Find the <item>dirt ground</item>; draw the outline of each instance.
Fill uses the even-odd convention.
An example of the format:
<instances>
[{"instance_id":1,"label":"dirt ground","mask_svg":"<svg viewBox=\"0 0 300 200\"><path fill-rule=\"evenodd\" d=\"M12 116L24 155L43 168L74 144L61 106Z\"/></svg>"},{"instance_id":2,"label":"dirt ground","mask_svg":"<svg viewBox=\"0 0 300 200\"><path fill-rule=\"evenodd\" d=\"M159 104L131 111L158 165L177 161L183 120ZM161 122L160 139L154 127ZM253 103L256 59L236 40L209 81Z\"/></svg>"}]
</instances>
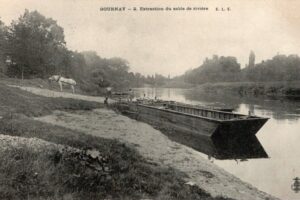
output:
<instances>
[{"instance_id":1,"label":"dirt ground","mask_svg":"<svg viewBox=\"0 0 300 200\"><path fill-rule=\"evenodd\" d=\"M26 91L30 92L34 94L43 96L48 97L60 97L77 99L81 100L98 102L103 103L105 99L106 98L102 97L96 96L98 97L92 96L88 96L76 94L64 92L58 92L58 91L41 88L39 88L23 86L10 85L8 86L15 87L16 87ZM109 100L110 103L114 101L113 100Z\"/></svg>"},{"instance_id":2,"label":"dirt ground","mask_svg":"<svg viewBox=\"0 0 300 200\"><path fill-rule=\"evenodd\" d=\"M244 182L212 163L198 152L188 147L172 141L160 132L149 125L118 114L111 110L105 109L98 109L91 111L75 111L71 112L57 111L50 115L34 119L80 131L89 134L105 138L113 138L132 145L148 160L165 166L169 166L179 170L185 173L189 176L185 181L196 184L200 187L205 190L213 196L222 196L237 199L253 200L272 199L278 199L260 191L249 184ZM23 89L34 93L40 95L52 97L60 97L73 98L92 101L103 102L104 99L99 97L91 97L73 94L56 92L38 88L24 87Z\"/></svg>"}]
</instances>

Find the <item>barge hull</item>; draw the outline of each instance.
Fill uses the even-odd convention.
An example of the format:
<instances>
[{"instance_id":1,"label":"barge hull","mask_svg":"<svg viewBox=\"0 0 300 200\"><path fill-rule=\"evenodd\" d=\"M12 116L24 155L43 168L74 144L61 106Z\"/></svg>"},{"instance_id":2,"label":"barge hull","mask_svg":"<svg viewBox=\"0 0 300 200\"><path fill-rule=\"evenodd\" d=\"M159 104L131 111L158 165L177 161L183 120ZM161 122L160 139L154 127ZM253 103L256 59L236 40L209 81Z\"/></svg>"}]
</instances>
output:
<instances>
[{"instance_id":1,"label":"barge hull","mask_svg":"<svg viewBox=\"0 0 300 200\"><path fill-rule=\"evenodd\" d=\"M266 122L268 118L251 117L226 112L214 111L204 111L206 115L210 115L207 117L199 116L194 114L186 113L175 110L160 108L152 106L137 104L126 104L121 106L122 107L121 111L131 115L135 118L142 121L148 122L153 125L157 125L164 128L170 129L174 129L182 131L187 131L197 135L212 137L224 138L241 137L246 137L255 135L258 131ZM217 118L209 118L209 116L213 116ZM244 118L236 118L239 116Z\"/></svg>"}]
</instances>

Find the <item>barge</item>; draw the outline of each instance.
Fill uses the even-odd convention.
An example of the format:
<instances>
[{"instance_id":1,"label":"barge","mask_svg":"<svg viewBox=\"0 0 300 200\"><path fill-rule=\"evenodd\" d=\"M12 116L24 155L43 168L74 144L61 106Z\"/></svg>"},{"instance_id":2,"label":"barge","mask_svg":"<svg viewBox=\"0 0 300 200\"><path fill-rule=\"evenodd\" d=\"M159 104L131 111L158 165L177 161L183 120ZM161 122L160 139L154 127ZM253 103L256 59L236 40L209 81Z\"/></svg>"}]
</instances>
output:
<instances>
[{"instance_id":1,"label":"barge","mask_svg":"<svg viewBox=\"0 0 300 200\"><path fill-rule=\"evenodd\" d=\"M116 106L119 111L134 118L148 123L152 125L157 125L162 128L172 129L182 131L187 131L199 135L214 138L218 138L247 137L255 135L266 122L267 122L268 118L239 114L231 112L198 107L174 102L160 101L137 101L133 102L120 102L116 103Z\"/></svg>"}]
</instances>

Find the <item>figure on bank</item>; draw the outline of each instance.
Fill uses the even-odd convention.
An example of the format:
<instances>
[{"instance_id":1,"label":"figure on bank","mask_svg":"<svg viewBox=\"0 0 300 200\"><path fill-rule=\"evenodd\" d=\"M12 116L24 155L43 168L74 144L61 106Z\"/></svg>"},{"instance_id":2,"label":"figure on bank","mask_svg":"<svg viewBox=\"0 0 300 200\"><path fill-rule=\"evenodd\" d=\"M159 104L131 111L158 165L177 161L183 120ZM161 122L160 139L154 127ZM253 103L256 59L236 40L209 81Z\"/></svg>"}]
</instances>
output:
<instances>
[{"instance_id":1,"label":"figure on bank","mask_svg":"<svg viewBox=\"0 0 300 200\"><path fill-rule=\"evenodd\" d=\"M128 94L129 100L131 103L134 97L134 91L130 88Z\"/></svg>"}]
</instances>

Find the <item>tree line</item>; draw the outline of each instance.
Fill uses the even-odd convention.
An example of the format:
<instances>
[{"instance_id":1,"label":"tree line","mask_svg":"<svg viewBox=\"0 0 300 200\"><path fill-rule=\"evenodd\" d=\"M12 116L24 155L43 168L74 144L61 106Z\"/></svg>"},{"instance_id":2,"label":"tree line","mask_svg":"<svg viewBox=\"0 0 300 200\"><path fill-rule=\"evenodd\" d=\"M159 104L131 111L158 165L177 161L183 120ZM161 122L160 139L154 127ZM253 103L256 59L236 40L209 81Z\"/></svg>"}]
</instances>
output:
<instances>
[{"instance_id":1,"label":"tree line","mask_svg":"<svg viewBox=\"0 0 300 200\"><path fill-rule=\"evenodd\" d=\"M37 11L32 11L26 10L17 20L13 20L10 25L6 26L0 19L0 73L10 77L21 78L41 78L45 79L54 74L73 78L78 82L86 85L87 88L108 87L120 87L125 86L129 87L133 86L137 87L146 84L162 84L166 78L159 75L146 77L139 73L129 72L130 68L129 62L122 58L117 57L111 58L101 58L95 51L80 52L69 50L66 45L64 30L54 19L45 17Z\"/></svg>"},{"instance_id":2,"label":"tree line","mask_svg":"<svg viewBox=\"0 0 300 200\"><path fill-rule=\"evenodd\" d=\"M211 59L206 58L202 65L194 69L187 71L184 75L177 77L178 80L182 80L185 82L195 84L201 84L209 82L213 83L218 82L258 82L281 81L296 81L300 80L300 59L298 55L279 55L279 54L268 60L263 61L251 67L246 67L241 69L240 65L235 57L227 57L214 55Z\"/></svg>"},{"instance_id":3,"label":"tree line","mask_svg":"<svg viewBox=\"0 0 300 200\"><path fill-rule=\"evenodd\" d=\"M130 72L130 65L128 61L122 58L117 57L111 58L103 58L93 51L80 52L69 50L66 45L64 30L54 19L45 17L37 11L32 11L26 10L17 20L13 20L10 25L6 26L0 19L0 73L10 77L21 78L47 78L54 74L73 78L78 82L86 85L86 89L95 90L96 88L111 87L140 87L146 84L154 86L163 86L170 79L158 74L145 76L139 73ZM247 67L242 69L236 58L231 56L226 57L214 55L212 58L206 58L202 65L194 69L187 71L184 75L174 78L173 80L178 80L193 84L200 84L210 82L225 82L250 81L254 82L275 81L294 81L300 79L300 59L298 55L277 55L270 59L256 64L252 64Z\"/></svg>"}]
</instances>

